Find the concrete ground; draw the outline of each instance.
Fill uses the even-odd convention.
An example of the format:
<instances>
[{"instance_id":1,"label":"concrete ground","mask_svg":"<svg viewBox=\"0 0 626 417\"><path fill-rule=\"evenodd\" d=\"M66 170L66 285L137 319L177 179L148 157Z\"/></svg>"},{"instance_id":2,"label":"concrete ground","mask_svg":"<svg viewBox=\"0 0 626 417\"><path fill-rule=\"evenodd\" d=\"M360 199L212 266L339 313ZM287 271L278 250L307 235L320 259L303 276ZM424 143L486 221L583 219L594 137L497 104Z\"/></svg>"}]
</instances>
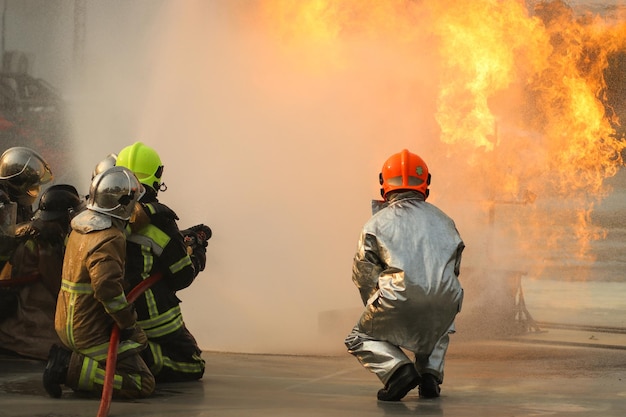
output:
<instances>
[{"instance_id":1,"label":"concrete ground","mask_svg":"<svg viewBox=\"0 0 626 417\"><path fill-rule=\"evenodd\" d=\"M175 417L214 416L236 417L247 416L407 416L411 415L464 417L469 416L581 416L623 417L626 410L626 335L555 329L515 337L487 340L466 340L454 337L447 357L446 374L441 397L433 400L420 399L415 389L399 403L384 403L376 400L376 392L381 386L375 376L364 369L347 353L334 356L292 356L205 352L207 371L204 380L192 383L160 385L152 398L139 401L113 401L108 416L170 416ZM81 398L66 390L61 399L48 398L40 383L44 363L0 354L0 416L23 417L68 417L97 416L100 400Z\"/></svg>"}]
</instances>

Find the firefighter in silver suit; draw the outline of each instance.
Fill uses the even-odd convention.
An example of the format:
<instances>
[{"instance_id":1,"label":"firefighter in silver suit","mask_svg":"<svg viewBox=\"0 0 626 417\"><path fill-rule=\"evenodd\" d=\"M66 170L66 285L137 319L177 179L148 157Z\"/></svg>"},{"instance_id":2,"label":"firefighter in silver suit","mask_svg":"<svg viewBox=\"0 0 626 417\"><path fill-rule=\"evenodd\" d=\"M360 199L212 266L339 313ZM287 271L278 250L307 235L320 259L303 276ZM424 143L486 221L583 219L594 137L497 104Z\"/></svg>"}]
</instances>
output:
<instances>
[{"instance_id":1,"label":"firefighter in silver suit","mask_svg":"<svg viewBox=\"0 0 626 417\"><path fill-rule=\"evenodd\" d=\"M362 230L353 264L352 278L360 293L365 309L359 320L345 341L348 350L367 369L376 374L384 386L376 395L380 401L399 401L411 390L419 385L419 396L425 398L438 397L443 380L444 362L449 340L449 334L454 332L454 320L462 305L463 290L458 278L464 244L452 219L426 200L429 194L430 174L427 166L421 157L406 150L387 158L380 173L381 193L384 198ZM410 359L405 352L414 352L414 360Z\"/></svg>"}]
</instances>

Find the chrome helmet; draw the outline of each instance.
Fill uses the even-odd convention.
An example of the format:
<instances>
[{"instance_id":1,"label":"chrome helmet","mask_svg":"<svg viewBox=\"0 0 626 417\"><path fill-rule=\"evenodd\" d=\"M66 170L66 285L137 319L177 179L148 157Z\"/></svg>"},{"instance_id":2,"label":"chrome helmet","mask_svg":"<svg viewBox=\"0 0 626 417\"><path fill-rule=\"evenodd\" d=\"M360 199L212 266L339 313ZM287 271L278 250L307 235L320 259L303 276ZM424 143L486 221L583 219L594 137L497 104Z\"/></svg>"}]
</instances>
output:
<instances>
[{"instance_id":1,"label":"chrome helmet","mask_svg":"<svg viewBox=\"0 0 626 417\"><path fill-rule=\"evenodd\" d=\"M144 188L132 171L124 167L115 166L95 176L91 183L88 200L86 207L91 210L113 217L124 220L129 220L135 207L136 202L142 197L145 192Z\"/></svg>"},{"instance_id":2,"label":"chrome helmet","mask_svg":"<svg viewBox=\"0 0 626 417\"><path fill-rule=\"evenodd\" d=\"M4 181L8 185L9 193L16 199L26 198L32 204L39 194L41 185L48 183L54 178L48 165L42 157L36 152L30 148L17 146L7 149L0 157L0 181Z\"/></svg>"},{"instance_id":3,"label":"chrome helmet","mask_svg":"<svg viewBox=\"0 0 626 417\"><path fill-rule=\"evenodd\" d=\"M95 166L93 171L92 174L92 181L95 176L104 171L116 165L117 155L114 153L112 153L108 155Z\"/></svg>"}]
</instances>

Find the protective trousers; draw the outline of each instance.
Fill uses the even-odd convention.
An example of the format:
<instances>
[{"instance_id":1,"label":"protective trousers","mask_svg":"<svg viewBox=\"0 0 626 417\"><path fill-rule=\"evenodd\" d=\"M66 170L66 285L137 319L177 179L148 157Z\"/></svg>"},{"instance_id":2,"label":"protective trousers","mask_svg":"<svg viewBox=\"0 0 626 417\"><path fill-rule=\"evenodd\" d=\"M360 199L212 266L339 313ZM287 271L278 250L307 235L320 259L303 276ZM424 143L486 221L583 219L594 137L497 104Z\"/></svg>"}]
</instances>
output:
<instances>
[{"instance_id":1,"label":"protective trousers","mask_svg":"<svg viewBox=\"0 0 626 417\"><path fill-rule=\"evenodd\" d=\"M413 362L401 348L385 341L377 340L360 330L357 324L344 341L349 353L356 357L363 367L373 372L385 386L395 371L402 366ZM441 385L443 381L444 371L444 361L449 343L449 333L454 332L454 323L450 328L437 342L433 350L428 353L414 352L416 369L420 374L427 373L433 374Z\"/></svg>"},{"instance_id":2,"label":"protective trousers","mask_svg":"<svg viewBox=\"0 0 626 417\"><path fill-rule=\"evenodd\" d=\"M191 381L201 379L205 370L205 362L201 356L201 351L198 347L195 339L184 325L174 332L162 337L149 340L148 347L141 354L147 364L158 382L170 382Z\"/></svg>"},{"instance_id":3,"label":"protective trousers","mask_svg":"<svg viewBox=\"0 0 626 417\"><path fill-rule=\"evenodd\" d=\"M113 397L124 399L145 398L153 393L155 386L155 379L145 363L137 352L124 357L118 357L113 384ZM106 372L106 357L90 357L73 351L70 361L65 384L75 391L101 394Z\"/></svg>"}]
</instances>

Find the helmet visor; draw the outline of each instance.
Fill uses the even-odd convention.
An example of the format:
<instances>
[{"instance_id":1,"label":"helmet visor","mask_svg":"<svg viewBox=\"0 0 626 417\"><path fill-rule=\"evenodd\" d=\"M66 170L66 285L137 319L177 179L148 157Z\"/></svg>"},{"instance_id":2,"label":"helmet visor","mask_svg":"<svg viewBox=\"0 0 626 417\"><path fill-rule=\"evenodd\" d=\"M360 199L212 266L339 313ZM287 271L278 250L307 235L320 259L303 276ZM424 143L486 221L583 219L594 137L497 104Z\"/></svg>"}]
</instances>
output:
<instances>
[{"instance_id":1,"label":"helmet visor","mask_svg":"<svg viewBox=\"0 0 626 417\"><path fill-rule=\"evenodd\" d=\"M48 165L44 163L44 168L40 178L40 184L46 184L52 181L54 177L49 166Z\"/></svg>"},{"instance_id":2,"label":"helmet visor","mask_svg":"<svg viewBox=\"0 0 626 417\"><path fill-rule=\"evenodd\" d=\"M421 178L410 176L407 177L407 184L403 184L403 177L401 176L397 176L395 177L389 178L387 181L389 185L394 186L417 186L422 184L425 182Z\"/></svg>"},{"instance_id":3,"label":"helmet visor","mask_svg":"<svg viewBox=\"0 0 626 417\"><path fill-rule=\"evenodd\" d=\"M34 198L38 197L38 196L40 193L41 188L39 184L35 184L37 185L32 185L28 187L25 191L28 196Z\"/></svg>"}]
</instances>

